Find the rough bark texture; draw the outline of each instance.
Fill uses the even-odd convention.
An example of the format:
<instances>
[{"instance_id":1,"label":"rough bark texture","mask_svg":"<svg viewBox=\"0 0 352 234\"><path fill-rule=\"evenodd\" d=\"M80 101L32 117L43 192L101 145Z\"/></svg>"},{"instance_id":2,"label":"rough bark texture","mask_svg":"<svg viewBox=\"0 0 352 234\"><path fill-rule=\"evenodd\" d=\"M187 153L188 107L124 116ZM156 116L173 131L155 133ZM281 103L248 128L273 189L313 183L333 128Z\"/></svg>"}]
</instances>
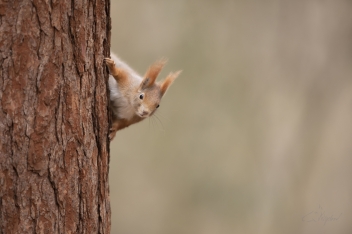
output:
<instances>
[{"instance_id":1,"label":"rough bark texture","mask_svg":"<svg viewBox=\"0 0 352 234\"><path fill-rule=\"evenodd\" d=\"M0 233L110 233L110 208L108 179L109 147L108 135L109 121L107 89L107 72L102 59L109 54L110 42L110 31L109 0L22 0L12 1L0 0L0 7L0 226Z\"/></svg>"}]
</instances>

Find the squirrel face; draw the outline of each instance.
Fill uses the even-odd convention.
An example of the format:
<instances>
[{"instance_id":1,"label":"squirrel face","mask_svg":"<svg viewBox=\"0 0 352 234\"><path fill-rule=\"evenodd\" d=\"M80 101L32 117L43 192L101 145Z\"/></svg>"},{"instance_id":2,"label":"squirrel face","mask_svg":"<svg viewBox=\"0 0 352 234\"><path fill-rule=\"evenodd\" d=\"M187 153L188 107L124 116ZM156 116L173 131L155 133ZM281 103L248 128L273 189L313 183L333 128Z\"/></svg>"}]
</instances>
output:
<instances>
[{"instance_id":1,"label":"squirrel face","mask_svg":"<svg viewBox=\"0 0 352 234\"><path fill-rule=\"evenodd\" d=\"M181 71L175 73L171 73L167 76L165 80L161 82L155 82L158 75L165 64L167 60L161 60L156 62L151 66L150 66L145 75L138 89L137 94L134 98L134 105L136 113L139 117L144 118L151 116L156 110L160 106L160 102L162 97L170 86L180 73Z\"/></svg>"},{"instance_id":2,"label":"squirrel face","mask_svg":"<svg viewBox=\"0 0 352 234\"><path fill-rule=\"evenodd\" d=\"M161 97L160 86L156 84L155 83L152 87L144 88L146 89L141 88L137 93L137 94L135 98L136 106L135 104L136 113L139 117L144 118L151 116L156 110L160 105L159 102L160 104Z\"/></svg>"}]
</instances>

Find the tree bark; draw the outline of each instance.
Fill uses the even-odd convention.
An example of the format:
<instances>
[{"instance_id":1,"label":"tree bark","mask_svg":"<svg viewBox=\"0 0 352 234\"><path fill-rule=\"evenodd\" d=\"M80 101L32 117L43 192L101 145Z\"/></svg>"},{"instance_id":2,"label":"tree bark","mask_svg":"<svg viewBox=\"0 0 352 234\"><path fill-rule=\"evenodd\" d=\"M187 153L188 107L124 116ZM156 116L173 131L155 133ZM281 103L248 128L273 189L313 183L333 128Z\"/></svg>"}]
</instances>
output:
<instances>
[{"instance_id":1,"label":"tree bark","mask_svg":"<svg viewBox=\"0 0 352 234\"><path fill-rule=\"evenodd\" d=\"M108 135L109 121L107 80L108 75L102 59L110 54L110 0L22 0L12 1L0 0L0 192L0 233L110 233L110 209L108 180L109 146Z\"/></svg>"}]
</instances>

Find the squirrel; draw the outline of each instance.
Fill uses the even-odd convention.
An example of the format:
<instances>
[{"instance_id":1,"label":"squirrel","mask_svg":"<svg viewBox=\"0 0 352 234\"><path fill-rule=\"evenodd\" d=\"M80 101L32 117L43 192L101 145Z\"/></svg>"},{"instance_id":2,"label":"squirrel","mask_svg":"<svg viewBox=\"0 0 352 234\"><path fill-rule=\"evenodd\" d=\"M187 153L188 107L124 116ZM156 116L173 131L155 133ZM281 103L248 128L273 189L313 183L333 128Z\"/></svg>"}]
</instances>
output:
<instances>
[{"instance_id":1,"label":"squirrel","mask_svg":"<svg viewBox=\"0 0 352 234\"><path fill-rule=\"evenodd\" d=\"M112 113L112 125L110 129L109 138L111 141L115 136L117 131L127 127L133 124L141 121L152 115L160 105L161 98L163 97L167 90L173 82L179 75L181 71L170 73L162 82L156 82L156 78L166 63L166 59L162 59L157 61L149 67L143 78L129 66L115 55L111 52L111 58L105 58L104 60L110 72L109 78L110 102Z\"/></svg>"}]
</instances>

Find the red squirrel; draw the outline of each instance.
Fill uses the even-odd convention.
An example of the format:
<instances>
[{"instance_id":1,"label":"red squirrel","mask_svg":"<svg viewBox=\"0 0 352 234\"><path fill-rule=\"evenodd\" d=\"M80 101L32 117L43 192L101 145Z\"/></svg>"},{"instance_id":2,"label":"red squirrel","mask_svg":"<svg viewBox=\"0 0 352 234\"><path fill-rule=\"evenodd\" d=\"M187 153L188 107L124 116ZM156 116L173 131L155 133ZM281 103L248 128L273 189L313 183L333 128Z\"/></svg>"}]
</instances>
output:
<instances>
[{"instance_id":1,"label":"red squirrel","mask_svg":"<svg viewBox=\"0 0 352 234\"><path fill-rule=\"evenodd\" d=\"M109 69L111 75L109 77L110 103L113 114L112 126L110 129L109 137L111 141L115 136L117 131L145 119L153 114L159 106L162 97L173 82L181 72L170 73L162 82L156 82L156 79L166 62L165 59L160 60L151 65L143 77L138 74L123 61L113 54L111 54L111 58L106 58L104 59Z\"/></svg>"}]
</instances>

